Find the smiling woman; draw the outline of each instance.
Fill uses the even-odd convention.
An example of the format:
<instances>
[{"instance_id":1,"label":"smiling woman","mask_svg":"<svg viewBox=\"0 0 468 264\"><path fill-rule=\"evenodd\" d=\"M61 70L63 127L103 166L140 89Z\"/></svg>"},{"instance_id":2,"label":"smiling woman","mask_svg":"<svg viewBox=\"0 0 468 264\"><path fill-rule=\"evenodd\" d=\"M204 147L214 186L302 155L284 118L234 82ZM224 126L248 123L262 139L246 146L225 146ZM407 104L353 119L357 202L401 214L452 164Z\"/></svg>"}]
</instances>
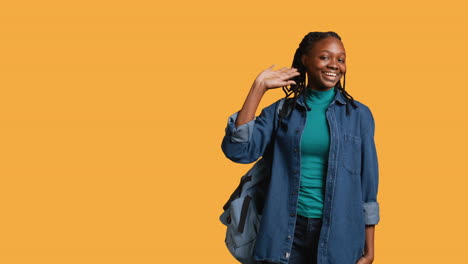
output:
<instances>
[{"instance_id":1,"label":"smiling woman","mask_svg":"<svg viewBox=\"0 0 468 264\"><path fill-rule=\"evenodd\" d=\"M340 37L334 32L311 32L304 37L295 53L292 67L273 70L273 66L261 72L257 77L241 109L229 117L221 147L226 157L237 163L252 163L262 156L271 170L260 225L252 255L254 261L262 263L305 264L365 264L372 263L374 258L374 227L380 220L377 198L378 182L378 165L374 137L374 119L368 107L352 98L345 89L346 53ZM266 107L254 120L256 110L265 92L281 86L287 96ZM279 115L280 104L286 110L287 116ZM339 82L343 76L343 85Z\"/></svg>"},{"instance_id":2,"label":"smiling woman","mask_svg":"<svg viewBox=\"0 0 468 264\"><path fill-rule=\"evenodd\" d=\"M301 60L302 64L306 67L308 78L308 88L315 90L326 90L335 86L338 81L346 71L346 66L345 62L346 54L343 45L340 40L332 37L328 37L314 43L310 48L308 52L302 55Z\"/></svg>"}]
</instances>

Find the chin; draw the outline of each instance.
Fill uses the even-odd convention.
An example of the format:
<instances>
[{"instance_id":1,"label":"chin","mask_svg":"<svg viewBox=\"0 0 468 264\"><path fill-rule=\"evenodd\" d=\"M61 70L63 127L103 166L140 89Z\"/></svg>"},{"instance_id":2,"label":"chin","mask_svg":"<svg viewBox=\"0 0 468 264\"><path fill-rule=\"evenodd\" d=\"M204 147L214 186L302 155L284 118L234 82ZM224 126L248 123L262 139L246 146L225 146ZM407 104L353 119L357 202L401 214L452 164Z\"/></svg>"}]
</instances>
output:
<instances>
[{"instance_id":1,"label":"chin","mask_svg":"<svg viewBox=\"0 0 468 264\"><path fill-rule=\"evenodd\" d=\"M331 84L327 84L322 86L322 89L328 89L332 88L336 86L336 83L332 85Z\"/></svg>"},{"instance_id":2,"label":"chin","mask_svg":"<svg viewBox=\"0 0 468 264\"><path fill-rule=\"evenodd\" d=\"M323 81L321 85L322 89L328 89L334 87L338 84L339 80L338 79L335 83L331 83L327 81Z\"/></svg>"}]
</instances>

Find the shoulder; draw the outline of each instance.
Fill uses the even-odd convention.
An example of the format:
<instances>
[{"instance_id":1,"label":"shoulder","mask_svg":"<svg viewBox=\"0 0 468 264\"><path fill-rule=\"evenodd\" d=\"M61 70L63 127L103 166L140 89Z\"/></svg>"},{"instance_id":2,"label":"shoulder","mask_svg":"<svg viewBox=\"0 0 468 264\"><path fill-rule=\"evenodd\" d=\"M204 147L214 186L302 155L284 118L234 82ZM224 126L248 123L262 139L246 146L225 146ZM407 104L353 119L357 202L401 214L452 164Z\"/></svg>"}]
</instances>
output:
<instances>
[{"instance_id":1,"label":"shoulder","mask_svg":"<svg viewBox=\"0 0 468 264\"><path fill-rule=\"evenodd\" d=\"M373 115L371 110L370 107L363 103L357 100L354 100L355 104L357 105L356 112L358 114L360 122L361 130L365 133L369 131L374 129L375 123Z\"/></svg>"},{"instance_id":2,"label":"shoulder","mask_svg":"<svg viewBox=\"0 0 468 264\"><path fill-rule=\"evenodd\" d=\"M280 98L275 101L262 109L262 112L269 114L279 113L280 108L281 109L285 102L285 98Z\"/></svg>"},{"instance_id":3,"label":"shoulder","mask_svg":"<svg viewBox=\"0 0 468 264\"><path fill-rule=\"evenodd\" d=\"M357 110L359 115L367 117L372 118L372 110L371 112L370 107L363 103L357 100L354 100L354 101L357 106Z\"/></svg>"}]
</instances>

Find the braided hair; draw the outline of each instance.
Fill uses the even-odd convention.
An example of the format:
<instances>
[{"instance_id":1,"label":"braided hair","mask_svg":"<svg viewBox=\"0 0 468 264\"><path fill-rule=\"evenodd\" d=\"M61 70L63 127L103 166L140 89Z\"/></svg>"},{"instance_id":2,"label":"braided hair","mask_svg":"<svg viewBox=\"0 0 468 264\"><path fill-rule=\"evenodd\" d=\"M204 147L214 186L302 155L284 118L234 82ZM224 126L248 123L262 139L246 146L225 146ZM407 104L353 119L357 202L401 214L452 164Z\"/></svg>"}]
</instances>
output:
<instances>
[{"instance_id":1,"label":"braided hair","mask_svg":"<svg viewBox=\"0 0 468 264\"><path fill-rule=\"evenodd\" d=\"M311 32L306 35L301 42L295 53L292 65L292 67L298 69L299 75L292 78L296 84L291 84L289 88L287 86L281 87L285 93L287 99L293 93L293 109L296 105L297 99L306 92L306 68L303 64L301 60L302 55L307 53L310 48L316 41L329 37L333 37L341 41L341 37L336 33L332 31L326 32ZM345 99L348 103L346 106L346 114L349 115L349 104L351 104L354 108L358 108L353 98L345 89L345 81L346 73L344 73L343 87L339 79L335 87L344 95Z\"/></svg>"}]
</instances>

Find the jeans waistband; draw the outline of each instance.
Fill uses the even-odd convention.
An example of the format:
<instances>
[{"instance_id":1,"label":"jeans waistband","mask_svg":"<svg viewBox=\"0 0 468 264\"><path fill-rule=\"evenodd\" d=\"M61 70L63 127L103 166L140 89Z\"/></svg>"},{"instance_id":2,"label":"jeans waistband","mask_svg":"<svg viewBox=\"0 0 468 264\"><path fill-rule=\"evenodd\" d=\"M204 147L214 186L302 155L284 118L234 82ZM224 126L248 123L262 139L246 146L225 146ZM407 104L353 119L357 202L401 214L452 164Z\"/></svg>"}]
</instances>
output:
<instances>
[{"instance_id":1,"label":"jeans waistband","mask_svg":"<svg viewBox=\"0 0 468 264\"><path fill-rule=\"evenodd\" d=\"M322 218L311 218L303 216L298 214L297 217L300 218L305 219L303 220L308 220L313 221L322 222Z\"/></svg>"},{"instance_id":2,"label":"jeans waistband","mask_svg":"<svg viewBox=\"0 0 468 264\"><path fill-rule=\"evenodd\" d=\"M314 236L315 236L319 235L322 225L322 218L309 218L304 216L298 215L297 214L296 226L296 230L303 230L299 232L306 232Z\"/></svg>"}]
</instances>

